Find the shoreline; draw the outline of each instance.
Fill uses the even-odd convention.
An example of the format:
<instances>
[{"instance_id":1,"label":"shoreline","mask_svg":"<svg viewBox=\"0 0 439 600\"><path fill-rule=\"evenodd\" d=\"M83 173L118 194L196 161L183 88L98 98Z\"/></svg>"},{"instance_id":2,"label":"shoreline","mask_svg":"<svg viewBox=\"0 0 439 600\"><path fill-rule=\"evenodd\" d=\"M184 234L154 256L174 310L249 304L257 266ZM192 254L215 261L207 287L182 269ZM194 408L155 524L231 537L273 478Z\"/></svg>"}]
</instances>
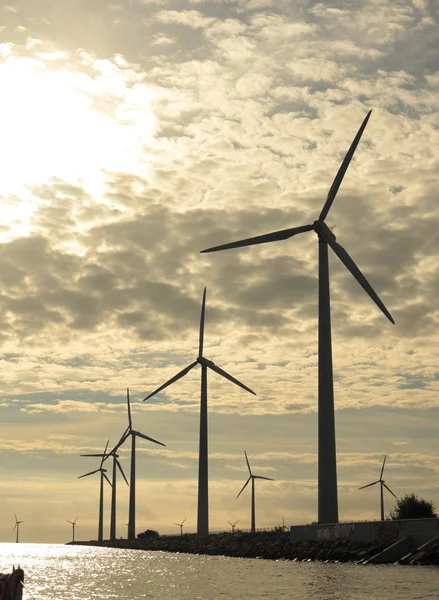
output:
<instances>
[{"instance_id":1,"label":"shoreline","mask_svg":"<svg viewBox=\"0 0 439 600\"><path fill-rule=\"evenodd\" d=\"M82 545L112 548L206 555L216 556L220 555L236 558L248 558L270 560L308 561L335 562L353 562L361 565L385 548L387 544L376 542L365 543L342 540L320 541L308 541L292 542L290 532L270 532L244 533L238 531L234 533L214 533L203 539L198 538L196 534L173 535L143 538L130 541L126 539L121 539L113 541L106 540L102 542L94 541L80 541L70 542L69 545Z\"/></svg>"}]
</instances>

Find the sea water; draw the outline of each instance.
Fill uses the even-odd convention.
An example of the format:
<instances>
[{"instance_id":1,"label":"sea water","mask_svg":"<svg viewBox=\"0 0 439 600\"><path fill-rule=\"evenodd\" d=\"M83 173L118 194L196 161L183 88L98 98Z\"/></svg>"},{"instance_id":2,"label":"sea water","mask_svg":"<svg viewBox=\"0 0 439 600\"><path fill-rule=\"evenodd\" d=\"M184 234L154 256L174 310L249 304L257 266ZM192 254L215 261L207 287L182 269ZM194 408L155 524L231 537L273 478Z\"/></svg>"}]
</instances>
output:
<instances>
[{"instance_id":1,"label":"sea water","mask_svg":"<svg viewBox=\"0 0 439 600\"><path fill-rule=\"evenodd\" d=\"M0 572L10 572L13 565L20 565L25 571L24 600L138 600L146 598L165 600L291 599L296 600L425 600L439 597L439 567L367 566L350 564L256 560L211 556L74 546L33 544L0 544Z\"/></svg>"}]
</instances>

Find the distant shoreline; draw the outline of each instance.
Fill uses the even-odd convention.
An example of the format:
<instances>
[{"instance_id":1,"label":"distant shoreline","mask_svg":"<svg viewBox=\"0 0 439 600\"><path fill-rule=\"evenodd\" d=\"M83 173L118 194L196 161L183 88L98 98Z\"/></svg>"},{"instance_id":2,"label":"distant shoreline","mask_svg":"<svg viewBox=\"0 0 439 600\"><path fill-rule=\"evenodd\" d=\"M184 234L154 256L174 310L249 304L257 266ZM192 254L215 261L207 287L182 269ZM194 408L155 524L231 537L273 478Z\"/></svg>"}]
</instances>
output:
<instances>
[{"instance_id":1,"label":"distant shoreline","mask_svg":"<svg viewBox=\"0 0 439 600\"><path fill-rule=\"evenodd\" d=\"M92 541L79 541L69 544L151 551L158 551L207 555L219 555L238 558L247 558L271 560L347 562L363 563L385 548L387 544L375 542L362 543L343 540L292 543L289 532L270 532L244 533L238 531L234 533L222 533L212 534L203 539L198 538L196 534L188 534L172 536L163 536L137 539L132 541L122 539L111 542L107 540L102 542Z\"/></svg>"}]
</instances>

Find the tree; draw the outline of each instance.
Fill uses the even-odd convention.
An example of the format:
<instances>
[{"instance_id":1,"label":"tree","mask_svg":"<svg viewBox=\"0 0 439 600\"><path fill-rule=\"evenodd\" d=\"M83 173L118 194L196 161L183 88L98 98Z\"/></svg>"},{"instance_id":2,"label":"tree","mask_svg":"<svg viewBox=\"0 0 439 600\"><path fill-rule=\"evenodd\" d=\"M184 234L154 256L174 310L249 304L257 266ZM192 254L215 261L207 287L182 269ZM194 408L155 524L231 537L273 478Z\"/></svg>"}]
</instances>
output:
<instances>
[{"instance_id":1,"label":"tree","mask_svg":"<svg viewBox=\"0 0 439 600\"><path fill-rule=\"evenodd\" d=\"M422 498L418 498L414 493L405 496L397 500L397 505L389 514L390 518L395 520L400 519L429 518L437 518L436 510L432 501L428 501Z\"/></svg>"},{"instance_id":2,"label":"tree","mask_svg":"<svg viewBox=\"0 0 439 600\"><path fill-rule=\"evenodd\" d=\"M156 531L151 529L148 529L143 532L138 534L137 537L138 539L142 539L149 538L159 537L160 534Z\"/></svg>"}]
</instances>

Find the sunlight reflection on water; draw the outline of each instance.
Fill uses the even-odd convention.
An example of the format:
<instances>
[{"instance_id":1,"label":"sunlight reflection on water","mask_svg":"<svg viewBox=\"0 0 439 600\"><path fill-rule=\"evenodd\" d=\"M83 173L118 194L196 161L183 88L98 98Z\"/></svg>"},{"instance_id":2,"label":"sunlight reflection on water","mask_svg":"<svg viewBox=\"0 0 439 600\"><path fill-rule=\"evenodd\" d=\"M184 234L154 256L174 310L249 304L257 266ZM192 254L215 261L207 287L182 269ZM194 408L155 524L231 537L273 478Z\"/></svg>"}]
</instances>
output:
<instances>
[{"instance_id":1,"label":"sunlight reflection on water","mask_svg":"<svg viewBox=\"0 0 439 600\"><path fill-rule=\"evenodd\" d=\"M146 598L165 600L283 599L312 600L424 600L438 597L439 570L435 568L384 566L361 566L345 564L307 563L271 561L123 550L75 546L27 544L0 544L0 572L10 572L13 564L21 566L25 572L25 600L138 600Z\"/></svg>"}]
</instances>

